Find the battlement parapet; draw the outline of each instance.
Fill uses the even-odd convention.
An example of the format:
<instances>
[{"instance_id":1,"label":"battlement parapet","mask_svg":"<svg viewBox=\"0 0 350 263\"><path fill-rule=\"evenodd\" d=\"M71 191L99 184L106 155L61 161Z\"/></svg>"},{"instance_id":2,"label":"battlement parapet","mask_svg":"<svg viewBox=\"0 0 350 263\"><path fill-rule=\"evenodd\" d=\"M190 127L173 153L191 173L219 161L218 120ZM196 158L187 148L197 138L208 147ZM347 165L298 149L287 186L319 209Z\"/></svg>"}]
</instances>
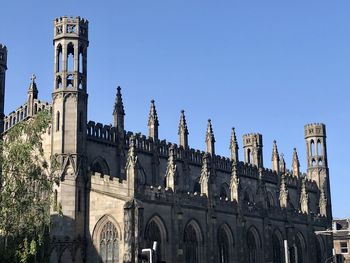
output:
<instances>
[{"instance_id":1,"label":"battlement parapet","mask_svg":"<svg viewBox=\"0 0 350 263\"><path fill-rule=\"evenodd\" d=\"M253 178L258 179L259 171L258 167L252 164L243 162L238 162L237 167L238 168L237 171L239 175L240 176L244 176Z\"/></svg>"},{"instance_id":2,"label":"battlement parapet","mask_svg":"<svg viewBox=\"0 0 350 263\"><path fill-rule=\"evenodd\" d=\"M254 140L256 141L258 147L259 146L263 146L263 141L262 134L258 133L248 133L243 135L243 147L252 146L253 146Z\"/></svg>"},{"instance_id":3,"label":"battlement parapet","mask_svg":"<svg viewBox=\"0 0 350 263\"><path fill-rule=\"evenodd\" d=\"M264 168L263 170L262 168L263 176L264 180L271 183L277 183L278 176L277 172L271 169Z\"/></svg>"},{"instance_id":4,"label":"battlement parapet","mask_svg":"<svg viewBox=\"0 0 350 263\"><path fill-rule=\"evenodd\" d=\"M13 111L6 116L5 115L4 122L4 131L6 131L13 127L16 124L30 117L30 113L28 111L28 104L26 103L19 107L14 111ZM52 110L52 106L51 104L47 102L43 102L39 100L35 99L34 102L34 106L33 113L34 115L46 109L48 109L51 114Z\"/></svg>"},{"instance_id":5,"label":"battlement parapet","mask_svg":"<svg viewBox=\"0 0 350 263\"><path fill-rule=\"evenodd\" d=\"M307 124L304 126L305 138L306 139L310 137L326 137L326 128L325 124L321 123L314 123L310 124Z\"/></svg>"},{"instance_id":6,"label":"battlement parapet","mask_svg":"<svg viewBox=\"0 0 350 263\"><path fill-rule=\"evenodd\" d=\"M88 20L85 19L78 16L79 17L70 17L64 16L62 17L56 18L54 21L54 26L55 30L54 35L54 40L59 39L63 37L80 38L87 40L88 38Z\"/></svg>"},{"instance_id":7,"label":"battlement parapet","mask_svg":"<svg viewBox=\"0 0 350 263\"><path fill-rule=\"evenodd\" d=\"M111 126L112 125L104 125L100 123L96 123L93 121L89 121L87 124L87 135L90 139L94 139L99 141L113 143L114 145L117 141L117 130L116 128Z\"/></svg>"}]
</instances>

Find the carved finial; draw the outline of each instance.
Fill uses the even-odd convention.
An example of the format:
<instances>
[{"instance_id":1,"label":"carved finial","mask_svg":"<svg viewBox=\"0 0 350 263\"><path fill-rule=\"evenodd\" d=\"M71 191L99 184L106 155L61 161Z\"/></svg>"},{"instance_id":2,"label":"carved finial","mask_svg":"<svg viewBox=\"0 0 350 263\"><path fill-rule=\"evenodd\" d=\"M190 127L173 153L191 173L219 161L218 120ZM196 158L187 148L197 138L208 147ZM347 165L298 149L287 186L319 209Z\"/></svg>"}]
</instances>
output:
<instances>
[{"instance_id":1,"label":"carved finial","mask_svg":"<svg viewBox=\"0 0 350 263\"><path fill-rule=\"evenodd\" d=\"M280 164L280 160L277 146L276 140L273 141L272 160L271 158L272 164L272 170L276 172L277 172L277 174L279 173L280 169L279 169Z\"/></svg>"},{"instance_id":2,"label":"carved finial","mask_svg":"<svg viewBox=\"0 0 350 263\"><path fill-rule=\"evenodd\" d=\"M281 208L285 208L287 207L288 199L288 191L285 180L285 175L283 174L281 178L280 187L279 197L280 205Z\"/></svg>"},{"instance_id":3,"label":"carved finial","mask_svg":"<svg viewBox=\"0 0 350 263\"><path fill-rule=\"evenodd\" d=\"M292 166L293 176L298 177L300 173L300 164L296 148L295 147L293 151L293 155Z\"/></svg>"},{"instance_id":4,"label":"carved finial","mask_svg":"<svg viewBox=\"0 0 350 263\"><path fill-rule=\"evenodd\" d=\"M308 207L308 196L306 188L306 180L305 177L302 181L301 189L300 200L300 204L301 210L303 213L307 213L309 212Z\"/></svg>"},{"instance_id":5,"label":"carved finial","mask_svg":"<svg viewBox=\"0 0 350 263\"><path fill-rule=\"evenodd\" d=\"M280 155L280 159L279 166L280 172L281 174L285 174L286 172L286 164L284 159L284 155L282 152Z\"/></svg>"},{"instance_id":6,"label":"carved finial","mask_svg":"<svg viewBox=\"0 0 350 263\"><path fill-rule=\"evenodd\" d=\"M215 153L215 139L212 127L211 120L212 119L208 119L208 123L206 133L206 143L207 153L211 154L213 156Z\"/></svg>"},{"instance_id":7,"label":"carved finial","mask_svg":"<svg viewBox=\"0 0 350 263\"><path fill-rule=\"evenodd\" d=\"M239 161L238 150L239 149L237 140L234 126L231 131L230 146L231 155L231 159L233 162L237 162Z\"/></svg>"},{"instance_id":8,"label":"carved finial","mask_svg":"<svg viewBox=\"0 0 350 263\"><path fill-rule=\"evenodd\" d=\"M32 83L35 83L36 77L37 76L33 73L31 77Z\"/></svg>"},{"instance_id":9,"label":"carved finial","mask_svg":"<svg viewBox=\"0 0 350 263\"><path fill-rule=\"evenodd\" d=\"M179 144L185 148L188 148L188 134L189 134L188 130L185 116L184 111L183 109L181 112L179 126L178 132L179 138Z\"/></svg>"},{"instance_id":10,"label":"carved finial","mask_svg":"<svg viewBox=\"0 0 350 263\"><path fill-rule=\"evenodd\" d=\"M159 123L156 109L155 105L155 101L153 100L151 100L151 103L149 117L148 121L149 133L149 137L153 138L154 140L158 140L158 129Z\"/></svg>"},{"instance_id":11,"label":"carved finial","mask_svg":"<svg viewBox=\"0 0 350 263\"><path fill-rule=\"evenodd\" d=\"M118 85L117 90L113 111L114 121L114 126L117 127L117 128L119 132L123 132L124 130L124 118L125 114L122 97L120 85L119 87Z\"/></svg>"}]
</instances>

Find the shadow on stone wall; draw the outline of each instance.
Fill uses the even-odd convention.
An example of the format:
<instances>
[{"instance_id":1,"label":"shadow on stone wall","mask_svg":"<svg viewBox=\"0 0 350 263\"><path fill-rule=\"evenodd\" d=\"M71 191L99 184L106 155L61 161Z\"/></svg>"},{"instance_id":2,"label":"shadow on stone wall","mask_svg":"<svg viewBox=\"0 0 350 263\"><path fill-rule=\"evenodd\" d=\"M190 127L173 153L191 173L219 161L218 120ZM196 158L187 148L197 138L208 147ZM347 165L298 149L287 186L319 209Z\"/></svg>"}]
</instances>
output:
<instances>
[{"instance_id":1,"label":"shadow on stone wall","mask_svg":"<svg viewBox=\"0 0 350 263\"><path fill-rule=\"evenodd\" d=\"M98 253L93 244L91 235L87 228L84 233L83 227L78 225L76 221L69 217L56 214L51 216L51 225L50 234L51 238L50 257L50 263L70 263L97 262L101 262L101 259ZM74 229L81 229L81 234L75 234Z\"/></svg>"}]
</instances>

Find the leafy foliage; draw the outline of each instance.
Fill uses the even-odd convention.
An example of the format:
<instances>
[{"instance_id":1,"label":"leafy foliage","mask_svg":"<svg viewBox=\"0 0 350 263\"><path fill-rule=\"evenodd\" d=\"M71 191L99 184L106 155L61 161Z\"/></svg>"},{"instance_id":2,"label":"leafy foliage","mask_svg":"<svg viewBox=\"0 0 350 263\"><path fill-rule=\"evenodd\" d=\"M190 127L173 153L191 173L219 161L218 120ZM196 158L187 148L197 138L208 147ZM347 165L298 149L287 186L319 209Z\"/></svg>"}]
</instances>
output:
<instances>
[{"instance_id":1,"label":"leafy foliage","mask_svg":"<svg viewBox=\"0 0 350 263\"><path fill-rule=\"evenodd\" d=\"M46 134L50 123L51 117L48 111L42 111L33 117L25 121L20 122L7 131L0 143L1 156L0 195L0 262L44 262L46 256L45 249L48 244L48 232L50 221L50 209L53 184L55 180L52 163L44 153L43 144L43 139Z\"/></svg>"}]
</instances>

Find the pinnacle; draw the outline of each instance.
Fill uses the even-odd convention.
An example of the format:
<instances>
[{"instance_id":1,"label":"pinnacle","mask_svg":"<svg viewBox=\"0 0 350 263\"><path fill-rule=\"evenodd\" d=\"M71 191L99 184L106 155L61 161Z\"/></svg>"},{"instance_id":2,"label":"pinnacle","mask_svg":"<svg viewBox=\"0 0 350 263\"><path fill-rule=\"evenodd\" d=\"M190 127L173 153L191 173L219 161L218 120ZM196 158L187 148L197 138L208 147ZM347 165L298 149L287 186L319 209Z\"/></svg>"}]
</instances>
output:
<instances>
[{"instance_id":1,"label":"pinnacle","mask_svg":"<svg viewBox=\"0 0 350 263\"><path fill-rule=\"evenodd\" d=\"M122 98L121 89L119 85L117 88L117 93L116 95L114 107L113 114L120 114L125 115L125 114Z\"/></svg>"},{"instance_id":2,"label":"pinnacle","mask_svg":"<svg viewBox=\"0 0 350 263\"><path fill-rule=\"evenodd\" d=\"M151 103L151 105L150 109L148 125L153 125L151 124L158 126L159 124L156 108L155 103L155 102L152 98Z\"/></svg>"}]
</instances>

